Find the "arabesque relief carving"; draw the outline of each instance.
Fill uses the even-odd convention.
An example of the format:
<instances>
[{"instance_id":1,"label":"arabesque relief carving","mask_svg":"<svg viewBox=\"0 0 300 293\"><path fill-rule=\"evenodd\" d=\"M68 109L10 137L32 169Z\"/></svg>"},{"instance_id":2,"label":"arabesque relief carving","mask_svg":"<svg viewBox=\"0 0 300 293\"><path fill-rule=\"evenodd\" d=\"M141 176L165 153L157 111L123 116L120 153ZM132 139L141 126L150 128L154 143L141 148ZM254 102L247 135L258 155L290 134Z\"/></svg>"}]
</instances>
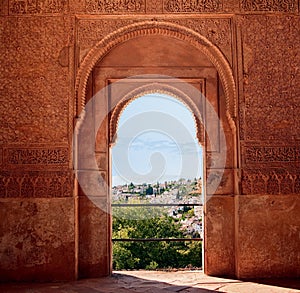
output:
<instances>
[{"instance_id":1,"label":"arabesque relief carving","mask_svg":"<svg viewBox=\"0 0 300 293\"><path fill-rule=\"evenodd\" d=\"M298 0L220 0L89 0L73 1L69 4L70 0L7 0L0 3L0 13L2 7L3 13L8 9L10 15L21 15L60 14L65 13L71 10L78 13L91 14L105 14L109 15L118 14L133 14L162 13L166 14L187 13L191 14L204 13L215 13L254 12L273 12L298 13Z\"/></svg>"},{"instance_id":2,"label":"arabesque relief carving","mask_svg":"<svg viewBox=\"0 0 300 293\"><path fill-rule=\"evenodd\" d=\"M232 64L232 40L231 36L232 30L231 23L231 19L226 17L222 18L216 18L194 19L177 19L175 18L171 20L171 22L188 28L193 30L201 35L205 37L215 45L222 50L222 52L226 57L230 64Z\"/></svg>"},{"instance_id":3,"label":"arabesque relief carving","mask_svg":"<svg viewBox=\"0 0 300 293\"><path fill-rule=\"evenodd\" d=\"M191 0L164 0L164 12L169 13L190 13L211 12L218 12L222 11L222 9L223 5L222 0L197 0L199 1Z\"/></svg>"},{"instance_id":4,"label":"arabesque relief carving","mask_svg":"<svg viewBox=\"0 0 300 293\"><path fill-rule=\"evenodd\" d=\"M242 175L242 194L250 195L255 194L269 194L273 195L280 194L300 194L300 174L299 170L290 171L283 169L268 170L254 169L248 170L244 169Z\"/></svg>"},{"instance_id":5,"label":"arabesque relief carving","mask_svg":"<svg viewBox=\"0 0 300 293\"><path fill-rule=\"evenodd\" d=\"M69 152L68 148L53 148L41 149L29 148L31 149L25 148L8 148L6 151L6 161L8 164L19 165L63 165L68 164L68 158Z\"/></svg>"},{"instance_id":6,"label":"arabesque relief carving","mask_svg":"<svg viewBox=\"0 0 300 293\"><path fill-rule=\"evenodd\" d=\"M247 163L255 163L259 162L263 163L278 162L299 162L300 160L300 148L299 146L283 147L269 147L253 146L251 147L246 147L244 151L246 164Z\"/></svg>"},{"instance_id":7,"label":"arabesque relief carving","mask_svg":"<svg viewBox=\"0 0 300 293\"><path fill-rule=\"evenodd\" d=\"M36 171L22 172L10 172L0 171L0 197L7 197L40 198L63 197L68 197L72 196L73 189L72 176L71 172L50 172L42 171L34 172Z\"/></svg>"},{"instance_id":8,"label":"arabesque relief carving","mask_svg":"<svg viewBox=\"0 0 300 293\"><path fill-rule=\"evenodd\" d=\"M163 11L163 0L147 0L146 3L146 12L149 13L162 13Z\"/></svg>"},{"instance_id":9,"label":"arabesque relief carving","mask_svg":"<svg viewBox=\"0 0 300 293\"><path fill-rule=\"evenodd\" d=\"M2 37L5 42L0 42L0 49L2 53L0 57L0 112L4 114L0 116L0 140L2 144L30 144L45 143L66 144L70 141L68 134L72 126L72 120L69 116L72 112L71 94L70 90L71 68L61 66L61 51L70 46L73 41L70 35L72 24L70 19L56 16L54 17L18 17L0 18L0 24Z\"/></svg>"},{"instance_id":10,"label":"arabesque relief carving","mask_svg":"<svg viewBox=\"0 0 300 293\"><path fill-rule=\"evenodd\" d=\"M241 1L242 10L247 11L270 11L289 12L296 12L298 8L297 6L298 6L297 0L241 0L242 2Z\"/></svg>"},{"instance_id":11,"label":"arabesque relief carving","mask_svg":"<svg viewBox=\"0 0 300 293\"><path fill-rule=\"evenodd\" d=\"M299 83L300 73L298 69L300 61L299 49L295 42L294 36L300 35L299 17L293 16L267 16L261 17L257 15L249 15L240 17L239 21L242 27L244 58L244 76L246 73L246 79L244 79L244 96L240 100L240 113L242 129L242 138L246 141L292 141L299 138L300 128L299 103L300 89Z\"/></svg>"},{"instance_id":12,"label":"arabesque relief carving","mask_svg":"<svg viewBox=\"0 0 300 293\"><path fill-rule=\"evenodd\" d=\"M68 5L68 0L9 0L9 10L10 14L45 14L62 13L67 11Z\"/></svg>"},{"instance_id":13,"label":"arabesque relief carving","mask_svg":"<svg viewBox=\"0 0 300 293\"><path fill-rule=\"evenodd\" d=\"M146 1L147 0L86 0L85 3L85 8L87 13L95 14L104 13L110 14L119 13L145 13Z\"/></svg>"}]
</instances>

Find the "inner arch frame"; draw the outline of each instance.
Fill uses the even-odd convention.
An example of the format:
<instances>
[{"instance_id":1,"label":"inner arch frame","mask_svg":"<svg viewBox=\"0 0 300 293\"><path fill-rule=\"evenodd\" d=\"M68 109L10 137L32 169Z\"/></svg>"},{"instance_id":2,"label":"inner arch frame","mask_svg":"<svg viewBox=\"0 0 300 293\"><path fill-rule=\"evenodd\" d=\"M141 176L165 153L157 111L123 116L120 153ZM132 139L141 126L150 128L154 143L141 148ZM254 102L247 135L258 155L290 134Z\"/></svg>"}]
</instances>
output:
<instances>
[{"instance_id":1,"label":"inner arch frame","mask_svg":"<svg viewBox=\"0 0 300 293\"><path fill-rule=\"evenodd\" d=\"M179 25L164 21L151 20L149 21L138 22L121 28L108 35L94 46L85 57L80 65L76 79L75 90L75 99L76 103L75 107L76 111L76 117L83 113L86 101L86 89L89 76L96 64L101 60L116 46L129 40L140 36L159 35L173 38L187 42L198 49L205 54L215 67L219 74L221 82L223 86L226 100L226 115L229 121L231 128L235 129L235 119L237 115L237 108L236 103L237 99L237 95L235 83L231 67L228 61L222 52L206 38L193 30Z\"/></svg>"},{"instance_id":2,"label":"inner arch frame","mask_svg":"<svg viewBox=\"0 0 300 293\"><path fill-rule=\"evenodd\" d=\"M153 83L138 87L125 95L117 104L112 111L112 113L109 122L109 139L109 143L111 148L116 142L118 126L120 118L123 112L130 103L139 98L145 96L149 94L164 94L181 102L190 112L193 118L194 122L195 132L198 142L201 147L204 147L205 141L205 133L203 127L203 123L204 119L203 114L188 95L176 88L166 84L161 84L157 82L153 82Z\"/></svg>"}]
</instances>

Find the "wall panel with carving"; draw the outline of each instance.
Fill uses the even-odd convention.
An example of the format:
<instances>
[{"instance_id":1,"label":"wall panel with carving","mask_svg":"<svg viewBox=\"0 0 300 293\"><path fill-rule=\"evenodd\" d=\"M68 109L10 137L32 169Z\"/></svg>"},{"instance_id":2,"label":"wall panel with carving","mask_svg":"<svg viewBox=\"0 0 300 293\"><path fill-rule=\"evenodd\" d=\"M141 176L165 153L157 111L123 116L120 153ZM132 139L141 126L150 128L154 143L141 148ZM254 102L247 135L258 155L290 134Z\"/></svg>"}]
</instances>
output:
<instances>
[{"instance_id":1,"label":"wall panel with carving","mask_svg":"<svg viewBox=\"0 0 300 293\"><path fill-rule=\"evenodd\" d=\"M20 15L53 15L64 14L69 12L73 14L99 15L142 14L197 14L240 13L274 12L293 13L299 13L298 0L208 0L153 0L132 0L128 1L112 0L47 0L2 0L0 6L0 14Z\"/></svg>"},{"instance_id":2,"label":"wall panel with carving","mask_svg":"<svg viewBox=\"0 0 300 293\"><path fill-rule=\"evenodd\" d=\"M73 190L73 176L71 172L65 171L66 172L60 171L19 171L13 170L15 171L0 171L0 198L40 198L63 197L71 197Z\"/></svg>"},{"instance_id":3,"label":"wall panel with carving","mask_svg":"<svg viewBox=\"0 0 300 293\"><path fill-rule=\"evenodd\" d=\"M197 1L191 0L164 0L163 3L163 8L165 13L218 13L223 11L223 0L212 0L208 1L202 0Z\"/></svg>"},{"instance_id":4,"label":"wall panel with carving","mask_svg":"<svg viewBox=\"0 0 300 293\"><path fill-rule=\"evenodd\" d=\"M101 15L106 14L110 15L119 14L142 14L146 13L146 0L132 0L128 1L112 0L84 0L80 1L76 0L70 0L70 11L76 14L97 15Z\"/></svg>"},{"instance_id":5,"label":"wall panel with carving","mask_svg":"<svg viewBox=\"0 0 300 293\"><path fill-rule=\"evenodd\" d=\"M249 195L253 195L257 194L264 195L269 194L273 195L286 194L300 194L300 173L299 168L270 168L266 168L252 169L244 169L242 173L242 194Z\"/></svg>"},{"instance_id":6,"label":"wall panel with carving","mask_svg":"<svg viewBox=\"0 0 300 293\"><path fill-rule=\"evenodd\" d=\"M20 15L29 14L33 15L48 14L59 14L66 13L68 10L68 0L14 0L8 0L9 8L9 14L12 15Z\"/></svg>"},{"instance_id":7,"label":"wall panel with carving","mask_svg":"<svg viewBox=\"0 0 300 293\"><path fill-rule=\"evenodd\" d=\"M242 17L243 50L244 56L244 100L241 99L240 107L242 124L244 128L241 139L247 141L284 141L288 144L297 141L300 137L300 122L299 107L300 85L297 81L300 77L299 67L300 61L299 49L300 45L300 26L299 17L293 16L279 16L251 15Z\"/></svg>"},{"instance_id":8,"label":"wall panel with carving","mask_svg":"<svg viewBox=\"0 0 300 293\"><path fill-rule=\"evenodd\" d=\"M300 148L299 144L294 146L247 146L243 148L243 151L245 160L245 164L249 165L254 164L254 165L258 163L261 164L273 165L278 163L279 164L300 163Z\"/></svg>"},{"instance_id":9,"label":"wall panel with carving","mask_svg":"<svg viewBox=\"0 0 300 293\"><path fill-rule=\"evenodd\" d=\"M8 0L2 0L4 1L0 1L0 16L3 16L8 15Z\"/></svg>"},{"instance_id":10,"label":"wall panel with carving","mask_svg":"<svg viewBox=\"0 0 300 293\"><path fill-rule=\"evenodd\" d=\"M163 0L147 0L146 3L146 13L150 13L148 14L154 13L152 14L157 13L163 13Z\"/></svg>"},{"instance_id":11,"label":"wall panel with carving","mask_svg":"<svg viewBox=\"0 0 300 293\"><path fill-rule=\"evenodd\" d=\"M107 15L118 14L170 14L207 14L230 13L261 13L270 12L293 13L299 13L298 0L217 0L197 0L199 1L191 0L133 0L129 1L109 0L86 0L82 1L70 0L70 10L77 14ZM57 2L63 2L56 6L61 7L64 0L57 1ZM11 0L16 2L19 0Z\"/></svg>"},{"instance_id":12,"label":"wall panel with carving","mask_svg":"<svg viewBox=\"0 0 300 293\"><path fill-rule=\"evenodd\" d=\"M70 62L71 58L70 49L73 45L73 23L70 17L48 16L38 17L27 14L46 13L46 7L51 1L18 1L18 3L37 4L43 3L42 11L37 13L28 6L24 12L28 17L13 16L0 18L0 113L0 163L1 167L0 182L0 197L24 197L28 198L59 197L67 197L72 196L73 184L73 174L69 171L71 154L70 146L72 131L73 106L72 85L73 66ZM52 1L53 9L58 1ZM9 1L10 5L17 1Z\"/></svg>"},{"instance_id":13,"label":"wall panel with carving","mask_svg":"<svg viewBox=\"0 0 300 293\"><path fill-rule=\"evenodd\" d=\"M110 15L115 14L130 14L161 13L168 14L187 13L191 14L208 13L219 13L224 11L224 0L212 0L208 1L204 0L195 1L191 0L133 0L129 1L109 0L111 1L103 0L86 0L84 1L73 1L71 5L74 12L86 14L91 14L95 15L104 14Z\"/></svg>"},{"instance_id":14,"label":"wall panel with carving","mask_svg":"<svg viewBox=\"0 0 300 293\"><path fill-rule=\"evenodd\" d=\"M69 67L69 48L72 44L72 23L69 18L55 17L10 17L0 19L1 34L0 53L0 112L4 114L0 116L0 141L4 144L39 144L43 143L68 144L69 142L72 101L71 88L71 67Z\"/></svg>"},{"instance_id":15,"label":"wall panel with carving","mask_svg":"<svg viewBox=\"0 0 300 293\"><path fill-rule=\"evenodd\" d=\"M48 169L46 170L58 169L62 170L64 169L68 169L70 153L69 146L60 146L28 147L15 147L9 146L2 149L3 153L3 161L6 169L10 170L15 169L20 170L41 170Z\"/></svg>"},{"instance_id":16,"label":"wall panel with carving","mask_svg":"<svg viewBox=\"0 0 300 293\"><path fill-rule=\"evenodd\" d=\"M300 124L299 98L300 94L300 85L297 81L300 77L299 67L300 61L299 49L300 43L299 37L300 33L299 17L278 15L248 15L239 17L238 21L241 25L242 36L244 96L240 98L239 113L241 129L240 136L242 143L241 155L242 159L242 194L295 194L300 193L300 176L299 172L300 162L299 154Z\"/></svg>"},{"instance_id":17,"label":"wall panel with carving","mask_svg":"<svg viewBox=\"0 0 300 293\"><path fill-rule=\"evenodd\" d=\"M298 0L240 0L241 10L241 11L248 12L258 12L256 11L263 12L287 12L294 13L298 11Z\"/></svg>"}]
</instances>

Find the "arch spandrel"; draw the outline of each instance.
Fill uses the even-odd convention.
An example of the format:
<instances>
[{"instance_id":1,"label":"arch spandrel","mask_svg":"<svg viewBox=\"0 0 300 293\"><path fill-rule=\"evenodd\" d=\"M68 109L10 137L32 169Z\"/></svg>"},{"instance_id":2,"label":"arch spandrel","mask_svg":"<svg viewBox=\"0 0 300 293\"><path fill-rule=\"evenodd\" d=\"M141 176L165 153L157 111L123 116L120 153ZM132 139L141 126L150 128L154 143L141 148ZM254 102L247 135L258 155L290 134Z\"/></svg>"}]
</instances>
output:
<instances>
[{"instance_id":1,"label":"arch spandrel","mask_svg":"<svg viewBox=\"0 0 300 293\"><path fill-rule=\"evenodd\" d=\"M161 21L146 21L129 25L115 31L96 44L90 51L84 59L79 69L76 81L76 110L77 117L83 110L86 102L85 98L87 82L89 76L95 65L112 49L119 44L140 36L159 35L177 39L186 42L200 50L210 60L217 70L224 90L226 101L226 110L229 121L234 124L234 122L236 115L236 90L235 83L231 68L226 58L221 51L206 38L192 30L179 25Z\"/></svg>"}]
</instances>

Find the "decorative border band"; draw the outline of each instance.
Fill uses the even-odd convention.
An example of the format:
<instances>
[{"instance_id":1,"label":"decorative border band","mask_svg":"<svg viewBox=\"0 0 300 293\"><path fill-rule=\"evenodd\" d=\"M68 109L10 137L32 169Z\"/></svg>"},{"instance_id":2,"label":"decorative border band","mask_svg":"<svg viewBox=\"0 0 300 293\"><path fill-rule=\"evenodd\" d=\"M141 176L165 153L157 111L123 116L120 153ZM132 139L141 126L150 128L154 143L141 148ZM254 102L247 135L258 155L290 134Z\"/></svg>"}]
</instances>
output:
<instances>
[{"instance_id":1,"label":"decorative border band","mask_svg":"<svg viewBox=\"0 0 300 293\"><path fill-rule=\"evenodd\" d=\"M9 0L9 14L12 15L21 15L34 14L32 15L41 14L61 14L67 12L68 10L69 5L68 0L33 0L35 1L29 0Z\"/></svg>"},{"instance_id":2,"label":"decorative border band","mask_svg":"<svg viewBox=\"0 0 300 293\"><path fill-rule=\"evenodd\" d=\"M286 194L300 194L300 171L298 170L272 169L270 170L254 169L244 169L242 173L242 194L249 195L260 194L265 195L269 194L273 195Z\"/></svg>"},{"instance_id":3,"label":"decorative border band","mask_svg":"<svg viewBox=\"0 0 300 293\"><path fill-rule=\"evenodd\" d=\"M223 0L210 0L212 1L200 0L196 1L192 0L164 0L164 6L163 4L164 12L167 13L215 13L222 12L223 10Z\"/></svg>"},{"instance_id":4,"label":"decorative border band","mask_svg":"<svg viewBox=\"0 0 300 293\"><path fill-rule=\"evenodd\" d=\"M241 0L240 4L241 8L241 11L250 12L297 12L298 10L298 0Z\"/></svg>"},{"instance_id":5,"label":"decorative border band","mask_svg":"<svg viewBox=\"0 0 300 293\"><path fill-rule=\"evenodd\" d=\"M38 171L24 172L8 172L2 171L0 174L0 198L12 197L17 198L17 197L24 198L40 198L63 197L71 197L73 193L73 175L71 171L67 172L42 172Z\"/></svg>"},{"instance_id":6,"label":"decorative border band","mask_svg":"<svg viewBox=\"0 0 300 293\"><path fill-rule=\"evenodd\" d=\"M300 146L290 146L286 147L272 146L253 146L249 147L244 147L245 161L247 163L261 163L282 162L300 162Z\"/></svg>"},{"instance_id":7,"label":"decorative border band","mask_svg":"<svg viewBox=\"0 0 300 293\"><path fill-rule=\"evenodd\" d=\"M51 147L49 148L8 148L4 150L5 162L10 165L67 165L69 161L69 149L65 147Z\"/></svg>"}]
</instances>

